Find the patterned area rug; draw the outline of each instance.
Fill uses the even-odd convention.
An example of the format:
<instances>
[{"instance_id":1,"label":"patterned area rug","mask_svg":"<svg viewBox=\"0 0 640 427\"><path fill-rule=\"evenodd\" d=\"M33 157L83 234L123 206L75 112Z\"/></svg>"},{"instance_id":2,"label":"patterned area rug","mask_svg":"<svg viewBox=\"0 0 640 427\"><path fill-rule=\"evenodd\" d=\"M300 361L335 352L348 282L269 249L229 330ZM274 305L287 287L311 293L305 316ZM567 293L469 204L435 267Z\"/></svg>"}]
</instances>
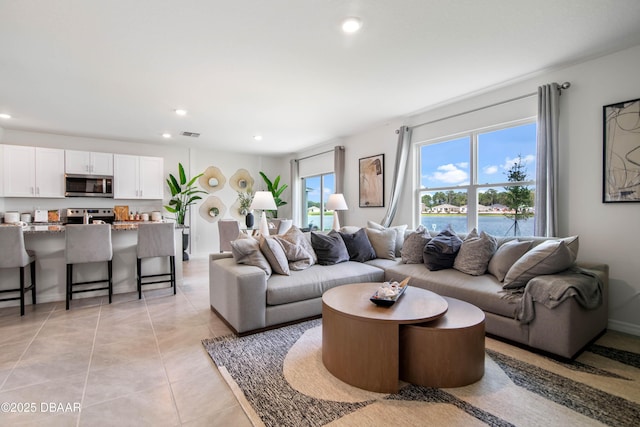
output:
<instances>
[{"instance_id":1,"label":"patterned area rug","mask_svg":"<svg viewBox=\"0 0 640 427\"><path fill-rule=\"evenodd\" d=\"M325 369L321 359L322 319L318 319L245 337L226 336L202 341L204 346L238 397L254 425L279 426L392 426L456 425L527 426L588 426L592 425L637 426L640 420L640 339L609 332L571 363L560 362L487 337L486 344L485 375L480 381L465 387L446 389L427 388L404 383L397 395L368 392L348 385L336 379Z\"/></svg>"}]
</instances>

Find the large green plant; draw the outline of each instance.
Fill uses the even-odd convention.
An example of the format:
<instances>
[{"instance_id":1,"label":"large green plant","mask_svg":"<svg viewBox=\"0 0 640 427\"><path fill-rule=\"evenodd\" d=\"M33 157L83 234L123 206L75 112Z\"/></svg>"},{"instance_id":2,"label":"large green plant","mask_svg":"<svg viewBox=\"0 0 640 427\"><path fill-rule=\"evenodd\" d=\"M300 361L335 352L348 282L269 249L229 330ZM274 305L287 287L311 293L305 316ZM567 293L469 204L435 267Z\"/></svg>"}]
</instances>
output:
<instances>
[{"instance_id":1,"label":"large green plant","mask_svg":"<svg viewBox=\"0 0 640 427\"><path fill-rule=\"evenodd\" d=\"M281 195L288 186L287 184L283 184L280 187L280 180L281 178L279 174L272 182L263 172L259 172L264 181L267 186L267 190L272 194L277 208L279 207L287 204L288 203L280 198ZM278 214L277 209L273 213L274 218L277 218Z\"/></svg>"},{"instance_id":2,"label":"large green plant","mask_svg":"<svg viewBox=\"0 0 640 427\"><path fill-rule=\"evenodd\" d=\"M195 186L196 180L204 173L200 173L189 180L188 181L183 166L180 162L178 165L179 173L179 180L170 173L167 183L171 191L172 198L170 199L169 204L163 207L169 212L175 214L175 219L178 224L184 225L185 219L189 207L202 198L197 194L207 193Z\"/></svg>"}]
</instances>

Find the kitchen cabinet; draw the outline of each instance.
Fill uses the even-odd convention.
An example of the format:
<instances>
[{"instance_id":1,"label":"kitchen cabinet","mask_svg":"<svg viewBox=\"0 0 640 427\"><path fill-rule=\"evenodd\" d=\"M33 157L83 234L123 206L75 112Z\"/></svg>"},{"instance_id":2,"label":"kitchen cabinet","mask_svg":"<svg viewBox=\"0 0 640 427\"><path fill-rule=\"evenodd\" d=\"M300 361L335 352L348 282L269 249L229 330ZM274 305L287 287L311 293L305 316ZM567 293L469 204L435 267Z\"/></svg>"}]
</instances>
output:
<instances>
[{"instance_id":1,"label":"kitchen cabinet","mask_svg":"<svg viewBox=\"0 0 640 427\"><path fill-rule=\"evenodd\" d=\"M113 153L107 153L93 152L70 150L65 150L65 172L69 174L84 174L95 175L112 176L114 172L113 167Z\"/></svg>"},{"instance_id":2,"label":"kitchen cabinet","mask_svg":"<svg viewBox=\"0 0 640 427\"><path fill-rule=\"evenodd\" d=\"M35 147L5 145L3 163L4 197L35 197L64 198L64 150Z\"/></svg>"},{"instance_id":3,"label":"kitchen cabinet","mask_svg":"<svg viewBox=\"0 0 640 427\"><path fill-rule=\"evenodd\" d=\"M156 157L125 155L114 154L114 199L162 199L164 186L164 159Z\"/></svg>"}]
</instances>

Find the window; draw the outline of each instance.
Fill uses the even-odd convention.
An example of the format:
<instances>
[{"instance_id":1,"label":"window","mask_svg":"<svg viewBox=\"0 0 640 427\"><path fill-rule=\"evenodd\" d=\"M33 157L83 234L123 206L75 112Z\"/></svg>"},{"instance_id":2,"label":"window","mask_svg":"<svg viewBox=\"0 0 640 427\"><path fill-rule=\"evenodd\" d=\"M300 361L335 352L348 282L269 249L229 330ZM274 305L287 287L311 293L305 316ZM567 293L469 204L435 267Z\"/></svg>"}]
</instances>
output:
<instances>
[{"instance_id":1,"label":"window","mask_svg":"<svg viewBox=\"0 0 640 427\"><path fill-rule=\"evenodd\" d=\"M475 227L495 236L512 235L533 235L534 215L533 207L535 186L536 138L536 122L526 121L514 126L486 129L471 132L451 138L429 141L419 146L419 179L418 202L420 223L431 230L439 231L450 224L456 232L467 232Z\"/></svg>"},{"instance_id":2,"label":"window","mask_svg":"<svg viewBox=\"0 0 640 427\"><path fill-rule=\"evenodd\" d=\"M325 211L325 205L329 195L335 193L335 178L334 173L328 173L304 178L302 179L303 197L302 224L312 230L331 230L333 222L333 211Z\"/></svg>"}]
</instances>

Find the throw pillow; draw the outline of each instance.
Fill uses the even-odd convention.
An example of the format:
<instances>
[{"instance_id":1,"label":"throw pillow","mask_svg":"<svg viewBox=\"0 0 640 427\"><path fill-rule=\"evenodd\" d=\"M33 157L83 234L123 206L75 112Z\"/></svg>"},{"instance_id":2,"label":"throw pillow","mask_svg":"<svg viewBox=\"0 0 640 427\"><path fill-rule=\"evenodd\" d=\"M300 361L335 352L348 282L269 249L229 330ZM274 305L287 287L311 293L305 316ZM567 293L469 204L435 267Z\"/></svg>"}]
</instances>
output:
<instances>
[{"instance_id":1,"label":"throw pillow","mask_svg":"<svg viewBox=\"0 0 640 427\"><path fill-rule=\"evenodd\" d=\"M554 274L566 270L574 264L573 254L564 241L560 240L550 240L544 242L530 250L517 261L513 265L506 274L504 281L503 289L512 289L524 287L531 278L542 275Z\"/></svg>"},{"instance_id":2,"label":"throw pillow","mask_svg":"<svg viewBox=\"0 0 640 427\"><path fill-rule=\"evenodd\" d=\"M368 238L365 230L361 228L354 233L347 233L339 232L339 233L343 240L349 254L350 260L360 262L364 262L376 258L376 253Z\"/></svg>"},{"instance_id":3,"label":"throw pillow","mask_svg":"<svg viewBox=\"0 0 640 427\"><path fill-rule=\"evenodd\" d=\"M315 232L311 232L311 243L318 258L318 264L323 265L331 265L347 261L349 261L349 255L346 247L339 233L329 234L323 234Z\"/></svg>"},{"instance_id":4,"label":"throw pillow","mask_svg":"<svg viewBox=\"0 0 640 427\"><path fill-rule=\"evenodd\" d=\"M425 264L429 270L433 271L452 268L454 264L455 258L462 244L462 241L449 226L434 237L425 245L423 253L423 259Z\"/></svg>"},{"instance_id":5,"label":"throw pillow","mask_svg":"<svg viewBox=\"0 0 640 427\"><path fill-rule=\"evenodd\" d=\"M475 227L463 241L458 254L455 259L453 267L457 270L467 274L476 276L483 275L487 270L488 265L497 248L497 241L494 237L487 234L483 231L478 235Z\"/></svg>"},{"instance_id":6,"label":"throw pillow","mask_svg":"<svg viewBox=\"0 0 640 427\"><path fill-rule=\"evenodd\" d=\"M432 239L428 231L423 225L419 225L416 230L405 238L401 251L402 262L406 264L419 264L423 263L423 252L425 245Z\"/></svg>"},{"instance_id":7,"label":"throw pillow","mask_svg":"<svg viewBox=\"0 0 640 427\"><path fill-rule=\"evenodd\" d=\"M342 226L339 231L342 233L346 233L351 234L356 233L359 229L360 231L361 227L353 226Z\"/></svg>"},{"instance_id":8,"label":"throw pillow","mask_svg":"<svg viewBox=\"0 0 640 427\"><path fill-rule=\"evenodd\" d=\"M292 244L300 246L312 256L312 264L317 263L317 256L309 240L305 235L297 226L293 226L283 234L280 237L292 243Z\"/></svg>"},{"instance_id":9,"label":"throw pillow","mask_svg":"<svg viewBox=\"0 0 640 427\"><path fill-rule=\"evenodd\" d=\"M292 243L281 236L273 236L282 246L288 262L290 270L298 271L303 270L314 264L313 256L302 246Z\"/></svg>"},{"instance_id":10,"label":"throw pillow","mask_svg":"<svg viewBox=\"0 0 640 427\"><path fill-rule=\"evenodd\" d=\"M259 245L260 249L272 268L273 272L283 275L289 275L290 273L287 257L282 246L278 240L268 237L261 236Z\"/></svg>"},{"instance_id":11,"label":"throw pillow","mask_svg":"<svg viewBox=\"0 0 640 427\"><path fill-rule=\"evenodd\" d=\"M407 224L403 225L388 227L388 228L381 225L372 221L367 221L367 227L369 228L381 230L391 229L395 229L397 232L396 236L395 253L396 258L401 256L401 250L403 246L405 237L405 232L407 228Z\"/></svg>"},{"instance_id":12,"label":"throw pillow","mask_svg":"<svg viewBox=\"0 0 640 427\"><path fill-rule=\"evenodd\" d=\"M503 282L506 275L509 270L517 260L525 254L532 246L532 241L525 241L511 240L501 245L492 257L488 265L488 272L496 277L501 282Z\"/></svg>"},{"instance_id":13,"label":"throw pillow","mask_svg":"<svg viewBox=\"0 0 640 427\"><path fill-rule=\"evenodd\" d=\"M255 266L261 269L266 273L267 277L271 276L272 270L270 264L260 250L258 241L252 238L242 238L231 242L232 255L237 264L243 264Z\"/></svg>"},{"instance_id":14,"label":"throw pillow","mask_svg":"<svg viewBox=\"0 0 640 427\"><path fill-rule=\"evenodd\" d=\"M374 249L377 258L390 259L395 259L396 239L397 230L393 229L377 230L378 229L367 228L366 233L369 240Z\"/></svg>"},{"instance_id":15,"label":"throw pillow","mask_svg":"<svg viewBox=\"0 0 640 427\"><path fill-rule=\"evenodd\" d=\"M564 241L570 251L572 255L573 261L575 262L577 258L579 247L579 236L575 235L577 236L573 236L565 238L560 239L560 240Z\"/></svg>"}]
</instances>

